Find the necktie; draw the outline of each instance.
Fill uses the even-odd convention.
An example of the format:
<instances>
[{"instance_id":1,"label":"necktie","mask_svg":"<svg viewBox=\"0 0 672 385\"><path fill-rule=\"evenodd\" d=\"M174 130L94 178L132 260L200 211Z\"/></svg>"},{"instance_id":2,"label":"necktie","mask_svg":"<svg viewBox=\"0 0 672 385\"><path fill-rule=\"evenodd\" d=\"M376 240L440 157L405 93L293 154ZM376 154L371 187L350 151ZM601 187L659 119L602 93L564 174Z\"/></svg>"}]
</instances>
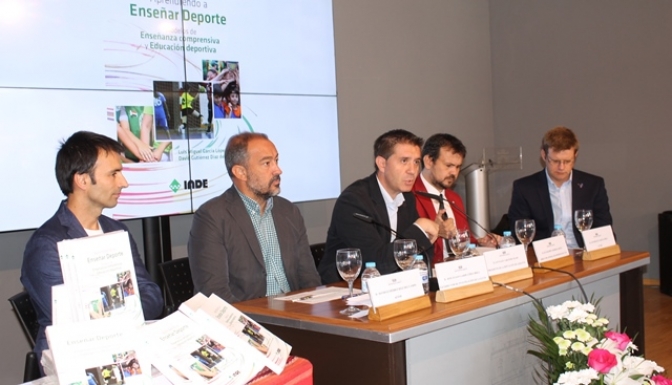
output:
<instances>
[{"instance_id":1,"label":"necktie","mask_svg":"<svg viewBox=\"0 0 672 385\"><path fill-rule=\"evenodd\" d=\"M440 193L439 196L439 210L443 210L445 209L444 202L444 198L442 193ZM448 219L448 216L446 212L444 211L442 218L444 220Z\"/></svg>"},{"instance_id":2,"label":"necktie","mask_svg":"<svg viewBox=\"0 0 672 385\"><path fill-rule=\"evenodd\" d=\"M445 211L444 198L442 193L440 193L439 196L439 210L444 210L444 213L442 214L442 218L444 221L449 218L448 217ZM444 251L442 257L445 257L450 249L447 240L448 239L442 238L443 244L443 249Z\"/></svg>"}]
</instances>

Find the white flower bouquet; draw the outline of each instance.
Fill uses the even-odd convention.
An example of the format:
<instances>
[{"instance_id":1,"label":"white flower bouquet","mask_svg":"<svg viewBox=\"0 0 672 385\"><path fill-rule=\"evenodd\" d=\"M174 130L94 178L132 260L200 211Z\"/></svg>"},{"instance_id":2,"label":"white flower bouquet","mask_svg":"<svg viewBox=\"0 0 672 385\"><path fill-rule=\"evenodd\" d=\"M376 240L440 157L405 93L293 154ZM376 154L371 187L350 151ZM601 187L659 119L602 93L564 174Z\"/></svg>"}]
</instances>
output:
<instances>
[{"instance_id":1,"label":"white flower bouquet","mask_svg":"<svg viewBox=\"0 0 672 385\"><path fill-rule=\"evenodd\" d=\"M535 303L538 313L538 320L531 318L528 324L528 331L535 340L536 349L527 352L543 361L541 370L535 371L539 381L555 385L672 385L672 381L660 375L665 370L654 362L634 355L637 348L627 334L608 330L609 320L598 315L595 304L576 301L567 301L562 304L544 309L540 303Z\"/></svg>"}]
</instances>

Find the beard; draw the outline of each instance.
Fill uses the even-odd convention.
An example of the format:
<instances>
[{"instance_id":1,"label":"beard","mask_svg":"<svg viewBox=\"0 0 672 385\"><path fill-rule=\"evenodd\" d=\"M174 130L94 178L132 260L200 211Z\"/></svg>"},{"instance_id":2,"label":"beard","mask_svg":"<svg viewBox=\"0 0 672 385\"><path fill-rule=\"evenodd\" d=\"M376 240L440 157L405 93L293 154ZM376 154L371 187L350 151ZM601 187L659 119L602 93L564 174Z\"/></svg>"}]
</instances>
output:
<instances>
[{"instance_id":1,"label":"beard","mask_svg":"<svg viewBox=\"0 0 672 385\"><path fill-rule=\"evenodd\" d=\"M261 199L266 200L272 197L279 195L280 191L280 187L275 188L273 185L276 182L280 182L281 179L279 175L270 180L266 186L262 186L256 181L248 181L248 187L253 194Z\"/></svg>"},{"instance_id":2,"label":"beard","mask_svg":"<svg viewBox=\"0 0 672 385\"><path fill-rule=\"evenodd\" d=\"M456 180L456 177L452 176L450 176L448 177L443 179L439 184L442 188L446 190L451 189L454 184Z\"/></svg>"}]
</instances>

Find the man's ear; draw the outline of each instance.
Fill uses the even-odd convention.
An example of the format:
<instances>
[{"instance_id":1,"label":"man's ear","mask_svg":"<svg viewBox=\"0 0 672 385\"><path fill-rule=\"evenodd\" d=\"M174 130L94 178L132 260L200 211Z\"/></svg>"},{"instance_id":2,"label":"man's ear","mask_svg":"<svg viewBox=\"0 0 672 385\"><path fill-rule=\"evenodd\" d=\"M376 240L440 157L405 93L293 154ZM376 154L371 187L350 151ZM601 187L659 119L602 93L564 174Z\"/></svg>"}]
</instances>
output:
<instances>
[{"instance_id":1,"label":"man's ear","mask_svg":"<svg viewBox=\"0 0 672 385\"><path fill-rule=\"evenodd\" d=\"M85 190L87 189L91 181L90 179L90 175L87 173L76 173L73 178L73 187L77 187L78 189Z\"/></svg>"},{"instance_id":2,"label":"man's ear","mask_svg":"<svg viewBox=\"0 0 672 385\"><path fill-rule=\"evenodd\" d=\"M540 156L543 162L546 163L546 154L543 148L540 151Z\"/></svg>"},{"instance_id":3,"label":"man's ear","mask_svg":"<svg viewBox=\"0 0 672 385\"><path fill-rule=\"evenodd\" d=\"M378 169L379 170L383 172L385 171L386 165L386 159L381 156L377 156L375 159L375 162Z\"/></svg>"},{"instance_id":4,"label":"man's ear","mask_svg":"<svg viewBox=\"0 0 672 385\"><path fill-rule=\"evenodd\" d=\"M429 168L433 166L434 162L431 158L430 155L425 155L422 159L423 164L422 165L421 169Z\"/></svg>"},{"instance_id":5,"label":"man's ear","mask_svg":"<svg viewBox=\"0 0 672 385\"><path fill-rule=\"evenodd\" d=\"M247 174L246 170L243 166L239 165L236 165L232 167L232 171L234 175L237 179L243 180L247 180Z\"/></svg>"}]
</instances>

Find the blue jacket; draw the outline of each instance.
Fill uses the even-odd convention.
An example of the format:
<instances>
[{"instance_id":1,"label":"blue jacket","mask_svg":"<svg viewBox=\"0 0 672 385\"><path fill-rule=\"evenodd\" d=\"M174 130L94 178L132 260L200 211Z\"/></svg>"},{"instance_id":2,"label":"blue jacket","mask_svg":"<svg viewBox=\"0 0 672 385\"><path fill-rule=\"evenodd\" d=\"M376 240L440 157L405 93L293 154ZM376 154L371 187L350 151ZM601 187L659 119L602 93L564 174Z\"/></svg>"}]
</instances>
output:
<instances>
[{"instance_id":1,"label":"blue jacket","mask_svg":"<svg viewBox=\"0 0 672 385\"><path fill-rule=\"evenodd\" d=\"M63 278L56 244L62 240L86 237L87 233L74 215L66 206L66 201L63 201L55 215L45 222L32 236L26 245L21 272L21 282L30 296L37 315L40 326L34 350L40 357L43 350L48 348L45 332L45 328L52 324L51 287L63 283ZM145 319L154 319L161 315L163 308L163 297L159 286L153 282L140 257L135 241L129 232L130 239L136 273L137 285L141 300ZM99 223L104 233L120 230L129 231L123 223L102 215L99 218Z\"/></svg>"}]
</instances>

